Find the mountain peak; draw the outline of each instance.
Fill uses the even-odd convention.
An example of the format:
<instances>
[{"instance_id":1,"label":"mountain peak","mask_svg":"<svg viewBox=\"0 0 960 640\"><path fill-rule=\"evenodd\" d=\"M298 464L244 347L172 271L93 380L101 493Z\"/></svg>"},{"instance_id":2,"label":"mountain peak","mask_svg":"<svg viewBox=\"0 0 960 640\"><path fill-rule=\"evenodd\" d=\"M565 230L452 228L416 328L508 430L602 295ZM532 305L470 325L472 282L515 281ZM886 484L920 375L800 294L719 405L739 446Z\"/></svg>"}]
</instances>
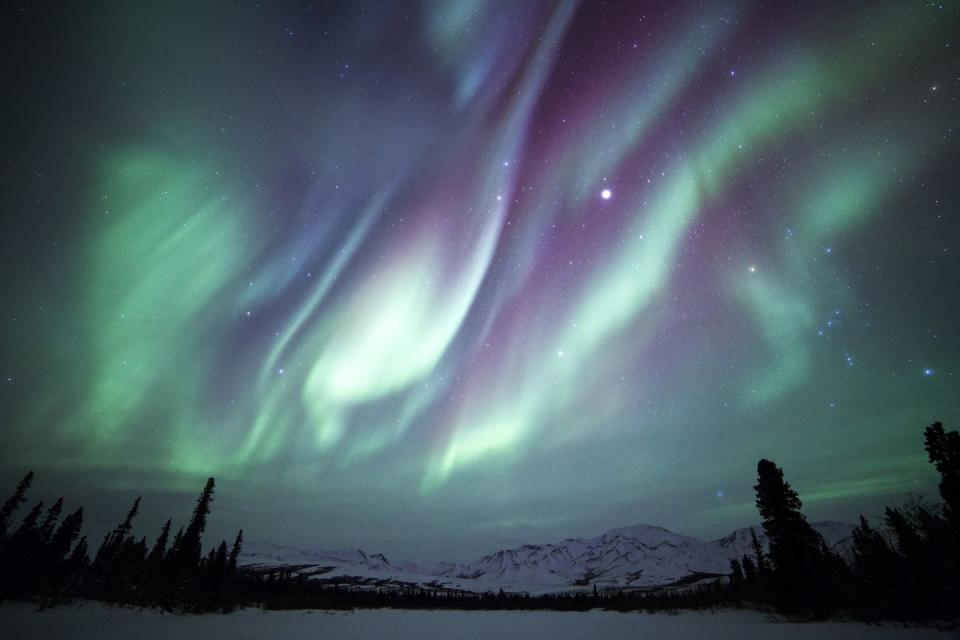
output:
<instances>
[{"instance_id":1,"label":"mountain peak","mask_svg":"<svg viewBox=\"0 0 960 640\"><path fill-rule=\"evenodd\" d=\"M713 542L678 534L659 526L638 524L609 530L592 538L569 538L558 543L530 544L496 551L473 563L409 563L391 564L383 554L368 555L359 549L307 551L254 543L244 549L240 563L254 570L267 570L279 566L288 566L317 578L339 582L354 580L359 584L379 586L407 586L414 584L478 591L504 590L538 592L563 591L580 588L632 589L657 587L707 576L728 574L731 560L753 553L750 532L752 528L762 545L768 543L760 525L738 529ZM830 546L844 548L848 543L853 525L836 522L814 522L813 526Z\"/></svg>"}]
</instances>

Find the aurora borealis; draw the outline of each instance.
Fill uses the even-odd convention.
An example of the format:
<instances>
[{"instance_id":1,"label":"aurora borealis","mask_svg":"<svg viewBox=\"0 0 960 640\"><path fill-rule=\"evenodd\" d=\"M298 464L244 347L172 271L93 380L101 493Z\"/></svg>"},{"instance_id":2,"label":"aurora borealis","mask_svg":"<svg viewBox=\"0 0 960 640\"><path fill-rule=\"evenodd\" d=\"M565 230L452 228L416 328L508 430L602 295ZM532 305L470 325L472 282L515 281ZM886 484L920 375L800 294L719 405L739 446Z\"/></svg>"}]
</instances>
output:
<instances>
[{"instance_id":1,"label":"aurora borealis","mask_svg":"<svg viewBox=\"0 0 960 640\"><path fill-rule=\"evenodd\" d=\"M549 540L642 522L713 537L752 521L755 460L767 456L782 466L813 519L853 519L912 493L933 494L937 482L922 448L922 427L935 420L960 425L960 180L957 95L960 90L960 12L956 3L691 3L426 1L412 2L30 4L2 9L6 68L3 132L2 478L9 487L26 468L76 490L174 501L217 476L217 526L243 525L258 540L466 560L508 544ZM122 510L105 501L92 511L107 524Z\"/></svg>"}]
</instances>

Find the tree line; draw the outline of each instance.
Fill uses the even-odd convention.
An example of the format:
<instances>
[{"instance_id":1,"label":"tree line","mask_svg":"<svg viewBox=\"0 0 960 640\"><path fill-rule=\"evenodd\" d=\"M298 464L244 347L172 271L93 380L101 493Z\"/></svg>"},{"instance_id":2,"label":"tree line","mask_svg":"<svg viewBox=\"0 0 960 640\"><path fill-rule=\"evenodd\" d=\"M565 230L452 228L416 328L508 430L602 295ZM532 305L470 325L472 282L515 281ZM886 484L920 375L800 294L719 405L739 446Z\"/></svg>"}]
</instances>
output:
<instances>
[{"instance_id":1,"label":"tree line","mask_svg":"<svg viewBox=\"0 0 960 640\"><path fill-rule=\"evenodd\" d=\"M799 617L826 617L840 613L866 619L891 619L923 621L960 618L960 435L937 422L926 428L924 435L927 456L940 475L940 505L915 500L903 506L886 507L880 526L871 525L863 516L852 532L850 547L845 553L831 548L803 515L801 499L774 461L760 460L757 467L756 503L768 545L762 545L751 528L752 552L731 561L729 576L690 587L644 591L613 590L532 595L524 593L477 593L445 588L369 588L312 580L290 567L254 570L237 567L244 537L241 529L230 547L225 540L202 554L202 538L213 499L214 481L211 477L198 498L188 524L170 537L172 520L167 521L152 545L133 535L133 523L141 505L138 497L116 528L106 534L92 560L82 533L83 508L62 517L63 498L44 511L42 502L34 505L11 531L11 518L25 502L34 473L28 473L0 509L0 599L34 600L43 605L62 604L78 597L130 605L156 607L177 611L230 611L238 607L342 609L361 608L583 610L595 608L658 611L736 606L774 610Z\"/></svg>"},{"instance_id":2,"label":"tree line","mask_svg":"<svg viewBox=\"0 0 960 640\"><path fill-rule=\"evenodd\" d=\"M0 599L36 600L44 606L65 603L79 597L114 603L187 611L229 610L238 605L232 597L237 576L237 560L243 545L242 529L229 548L225 540L203 555L201 542L213 500L215 481L210 478L199 496L188 523L170 538L172 519L168 519L151 546L145 536L137 539L133 534L133 521L139 512L141 497L135 500L120 523L105 536L91 559L86 536L80 536L83 522L83 508L78 508L60 521L63 505L62 497L45 511L43 502L35 503L16 528L9 532L11 517L23 504L34 477L32 470L26 474L0 510Z\"/></svg>"},{"instance_id":3,"label":"tree line","mask_svg":"<svg viewBox=\"0 0 960 640\"><path fill-rule=\"evenodd\" d=\"M784 479L782 470L769 460L759 461L756 503L769 544L766 551L753 535L753 553L732 561L730 578L718 598L767 605L785 613L824 616L841 610L863 618L885 618L919 620L960 617L960 433L946 430L939 421L924 429L925 451L940 475L939 492L943 502L931 505L916 499L902 506L886 507L879 528L862 516L852 532L849 551L843 555L830 548L804 517L800 497Z\"/></svg>"}]
</instances>

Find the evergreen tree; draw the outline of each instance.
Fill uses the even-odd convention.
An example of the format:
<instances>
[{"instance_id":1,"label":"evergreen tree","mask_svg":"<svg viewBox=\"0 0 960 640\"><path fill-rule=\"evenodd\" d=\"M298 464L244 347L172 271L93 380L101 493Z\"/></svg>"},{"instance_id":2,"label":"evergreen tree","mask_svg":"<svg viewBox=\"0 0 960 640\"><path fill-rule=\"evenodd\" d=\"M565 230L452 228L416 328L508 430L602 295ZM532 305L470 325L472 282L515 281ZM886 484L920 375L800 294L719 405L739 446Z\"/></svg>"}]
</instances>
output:
<instances>
[{"instance_id":1,"label":"evergreen tree","mask_svg":"<svg viewBox=\"0 0 960 640\"><path fill-rule=\"evenodd\" d=\"M82 536L63 564L61 575L61 600L68 600L73 596L82 593L82 586L84 574L90 563L88 555L87 538Z\"/></svg>"},{"instance_id":2,"label":"evergreen tree","mask_svg":"<svg viewBox=\"0 0 960 640\"><path fill-rule=\"evenodd\" d=\"M751 544L756 559L755 566L757 577L762 577L767 575L770 569L764 549L762 545L757 538L756 533L753 527L750 528Z\"/></svg>"},{"instance_id":3,"label":"evergreen tree","mask_svg":"<svg viewBox=\"0 0 960 640\"><path fill-rule=\"evenodd\" d=\"M211 568L214 566L216 554L216 548L211 548L203 561L202 560L204 568Z\"/></svg>"},{"instance_id":4,"label":"evergreen tree","mask_svg":"<svg viewBox=\"0 0 960 640\"><path fill-rule=\"evenodd\" d=\"M200 601L200 593L202 589L205 575L206 561L202 556L201 544L214 493L214 478L209 478L197 501L191 519L183 533L178 535L171 550L170 559L170 583L165 596L169 606L178 607L185 607L192 610L203 610L204 606Z\"/></svg>"},{"instance_id":5,"label":"evergreen tree","mask_svg":"<svg viewBox=\"0 0 960 640\"><path fill-rule=\"evenodd\" d=\"M228 563L228 570L230 573L234 573L236 569L239 556L242 550L243 542L243 530L240 528L230 552Z\"/></svg>"},{"instance_id":6,"label":"evergreen tree","mask_svg":"<svg viewBox=\"0 0 960 640\"><path fill-rule=\"evenodd\" d=\"M83 569L90 563L88 552L87 537L83 536L74 547L67 560L67 564L73 567Z\"/></svg>"},{"instance_id":7,"label":"evergreen tree","mask_svg":"<svg viewBox=\"0 0 960 640\"><path fill-rule=\"evenodd\" d=\"M892 593L897 588L895 576L895 553L882 535L869 524L861 514L858 525L851 532L851 552L853 576L857 582L854 598L860 601L859 609L885 609L895 604L892 599Z\"/></svg>"},{"instance_id":8,"label":"evergreen tree","mask_svg":"<svg viewBox=\"0 0 960 640\"><path fill-rule=\"evenodd\" d=\"M45 583L42 589L44 603L53 604L68 601L76 591L78 572L68 563L67 556L82 527L83 517L83 509L79 508L75 511L67 515L61 524L51 536L44 551L44 555L35 563L40 574L39 580Z\"/></svg>"},{"instance_id":9,"label":"evergreen tree","mask_svg":"<svg viewBox=\"0 0 960 640\"><path fill-rule=\"evenodd\" d=\"M862 514L859 518L859 524L851 531L851 551L854 573L866 579L870 576L874 575L879 567L881 555L889 557L893 552L880 533L870 526Z\"/></svg>"},{"instance_id":10,"label":"evergreen tree","mask_svg":"<svg viewBox=\"0 0 960 640\"><path fill-rule=\"evenodd\" d=\"M182 526L174 536L173 540L165 556L165 562L170 565L175 564L181 547L184 532Z\"/></svg>"},{"instance_id":11,"label":"evergreen tree","mask_svg":"<svg viewBox=\"0 0 960 640\"><path fill-rule=\"evenodd\" d=\"M782 470L771 461L761 460L758 464L758 483L754 486L757 496L756 503L763 521L763 527L769 541L769 554L775 570L791 572L800 569L810 561L818 558L821 545L821 538L810 525L801 511L802 503L798 495L784 479Z\"/></svg>"},{"instance_id":12,"label":"evergreen tree","mask_svg":"<svg viewBox=\"0 0 960 640\"><path fill-rule=\"evenodd\" d=\"M749 585L754 585L757 580L757 571L755 563L746 553L741 560L741 564L743 572L744 582Z\"/></svg>"},{"instance_id":13,"label":"evergreen tree","mask_svg":"<svg viewBox=\"0 0 960 640\"><path fill-rule=\"evenodd\" d=\"M64 497L60 497L48 511L40 528L38 534L41 541L45 543L49 541L53 534L58 520L62 511Z\"/></svg>"},{"instance_id":14,"label":"evergreen tree","mask_svg":"<svg viewBox=\"0 0 960 640\"><path fill-rule=\"evenodd\" d=\"M159 535L147 556L144 581L145 600L150 604L161 604L169 573L166 558L168 552L167 547L172 519L167 519Z\"/></svg>"},{"instance_id":15,"label":"evergreen tree","mask_svg":"<svg viewBox=\"0 0 960 640\"><path fill-rule=\"evenodd\" d=\"M22 544L26 541L31 540L36 540L38 537L38 527L37 523L44 504L41 500L31 510L11 537L11 548L18 544Z\"/></svg>"},{"instance_id":16,"label":"evergreen tree","mask_svg":"<svg viewBox=\"0 0 960 640\"><path fill-rule=\"evenodd\" d=\"M88 581L91 595L111 602L122 600L130 596L132 587L132 568L130 564L130 548L133 543L131 535L132 522L138 513L141 498L137 497L121 523L106 535L92 563Z\"/></svg>"},{"instance_id":17,"label":"evergreen tree","mask_svg":"<svg viewBox=\"0 0 960 640\"><path fill-rule=\"evenodd\" d=\"M925 554L924 542L915 523L899 508L885 507L884 522L893 534L896 544L896 550L907 561L916 564L922 562Z\"/></svg>"},{"instance_id":18,"label":"evergreen tree","mask_svg":"<svg viewBox=\"0 0 960 640\"><path fill-rule=\"evenodd\" d=\"M214 566L216 567L218 575L225 573L228 561L228 557L227 544L225 540L222 540L216 551L214 558Z\"/></svg>"},{"instance_id":19,"label":"evergreen tree","mask_svg":"<svg viewBox=\"0 0 960 640\"><path fill-rule=\"evenodd\" d=\"M141 497L138 496L133 503L126 516L123 522L116 528L114 537L117 544L122 543L129 535L132 530L132 522L138 513L141 500Z\"/></svg>"},{"instance_id":20,"label":"evergreen tree","mask_svg":"<svg viewBox=\"0 0 960 640\"><path fill-rule=\"evenodd\" d=\"M138 513L141 497L137 497L128 512L124 520L112 531L106 535L94 561L94 565L103 563L110 564L116 562L119 558L125 543L130 535L132 528L132 522Z\"/></svg>"},{"instance_id":21,"label":"evergreen tree","mask_svg":"<svg viewBox=\"0 0 960 640\"><path fill-rule=\"evenodd\" d=\"M42 512L43 502L39 502L34 506L11 536L6 546L3 560L4 570L0 575L0 594L9 594L16 598L23 598L32 594L38 581L37 569L33 564L41 555L43 547L39 537L39 527L37 523Z\"/></svg>"},{"instance_id":22,"label":"evergreen tree","mask_svg":"<svg viewBox=\"0 0 960 640\"><path fill-rule=\"evenodd\" d=\"M945 510L950 518L956 520L960 519L960 434L956 431L945 432L942 422L936 422L925 429L925 449L928 454L930 462L934 464L941 477L939 490L945 504Z\"/></svg>"},{"instance_id":23,"label":"evergreen tree","mask_svg":"<svg viewBox=\"0 0 960 640\"><path fill-rule=\"evenodd\" d=\"M4 503L0 511L0 546L5 541L10 519L12 515L26 499L26 492L30 486L34 477L34 471L29 471L21 480L18 484L13 494Z\"/></svg>"},{"instance_id":24,"label":"evergreen tree","mask_svg":"<svg viewBox=\"0 0 960 640\"><path fill-rule=\"evenodd\" d=\"M744 581L744 575L742 565L738 559L735 558L730 561L730 580L731 584L738 585L742 584Z\"/></svg>"},{"instance_id":25,"label":"evergreen tree","mask_svg":"<svg viewBox=\"0 0 960 640\"><path fill-rule=\"evenodd\" d=\"M195 566L199 563L201 555L201 542L212 503L215 483L214 478L210 477L198 500L187 528L184 532L178 549L179 563L184 566Z\"/></svg>"},{"instance_id":26,"label":"evergreen tree","mask_svg":"<svg viewBox=\"0 0 960 640\"><path fill-rule=\"evenodd\" d=\"M801 511L802 504L798 495L784 479L782 470L769 460L761 459L758 464L758 483L754 487L757 497L756 503L763 521L763 527L769 543L769 555L772 566L777 604L783 609L798 611L803 609L835 606L835 602L831 602L832 592L831 559L824 557L823 551L826 546L821 537L809 524Z\"/></svg>"},{"instance_id":27,"label":"evergreen tree","mask_svg":"<svg viewBox=\"0 0 960 640\"><path fill-rule=\"evenodd\" d=\"M67 516L51 538L49 545L49 554L53 561L57 563L64 561L65 557L69 552L74 542L79 535L82 528L83 518L83 508L81 507Z\"/></svg>"},{"instance_id":28,"label":"evergreen tree","mask_svg":"<svg viewBox=\"0 0 960 640\"><path fill-rule=\"evenodd\" d=\"M148 567L154 570L159 567L162 562L166 552L166 548L172 523L172 519L168 519L164 525L147 558Z\"/></svg>"}]
</instances>

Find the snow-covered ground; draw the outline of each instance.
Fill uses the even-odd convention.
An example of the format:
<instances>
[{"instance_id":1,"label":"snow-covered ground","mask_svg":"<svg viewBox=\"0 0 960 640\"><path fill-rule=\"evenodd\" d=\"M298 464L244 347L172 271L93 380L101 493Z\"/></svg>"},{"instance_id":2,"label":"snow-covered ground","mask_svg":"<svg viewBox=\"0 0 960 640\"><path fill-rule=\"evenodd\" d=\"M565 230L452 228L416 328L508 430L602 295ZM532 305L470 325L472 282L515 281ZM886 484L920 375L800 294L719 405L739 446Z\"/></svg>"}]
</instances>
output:
<instances>
[{"instance_id":1,"label":"snow-covered ground","mask_svg":"<svg viewBox=\"0 0 960 640\"><path fill-rule=\"evenodd\" d=\"M674 638L719 639L867 639L950 638L948 634L934 630L835 622L794 624L777 621L757 612L729 611L718 613L684 613L679 615L605 612L473 612L374 610L340 613L313 611L266 612L248 609L231 615L201 615L181 616L108 607L90 603L42 612L23 604L0 605L0 637L11 640L82 639L160 640L192 638L210 640L316 640L389 638L397 640L519 638L532 640L574 638L645 638L661 640Z\"/></svg>"}]
</instances>

